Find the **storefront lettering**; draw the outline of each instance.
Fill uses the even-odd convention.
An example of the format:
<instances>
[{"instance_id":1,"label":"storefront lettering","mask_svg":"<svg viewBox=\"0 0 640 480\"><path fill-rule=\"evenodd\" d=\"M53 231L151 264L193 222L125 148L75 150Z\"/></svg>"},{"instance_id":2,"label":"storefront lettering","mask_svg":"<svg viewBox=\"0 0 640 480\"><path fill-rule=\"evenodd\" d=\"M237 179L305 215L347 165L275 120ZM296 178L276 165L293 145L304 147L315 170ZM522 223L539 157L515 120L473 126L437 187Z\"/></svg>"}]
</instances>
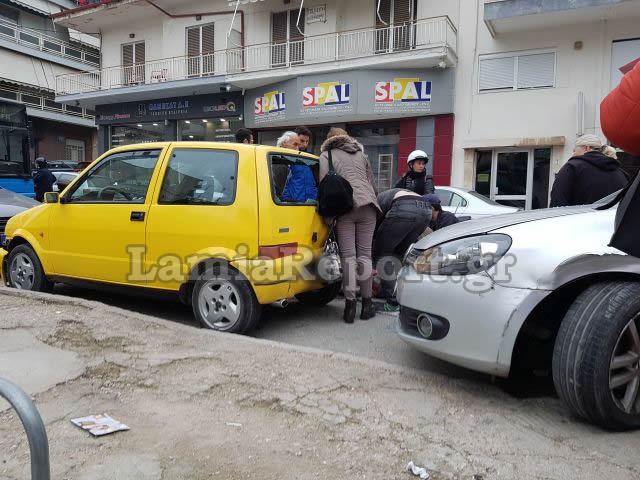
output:
<instances>
[{"instance_id":1,"label":"storefront lettering","mask_svg":"<svg viewBox=\"0 0 640 480\"><path fill-rule=\"evenodd\" d=\"M280 112L284 112L286 108L284 92L273 91L265 94L261 97L256 98L254 103L255 111L255 115L261 117L268 114Z\"/></svg>"},{"instance_id":2,"label":"storefront lettering","mask_svg":"<svg viewBox=\"0 0 640 480\"><path fill-rule=\"evenodd\" d=\"M405 102L431 102L431 87L432 85L430 81L420 81L419 78L397 78L389 82L377 82L375 89L375 100L376 104L384 103Z\"/></svg>"},{"instance_id":3,"label":"storefront lettering","mask_svg":"<svg viewBox=\"0 0 640 480\"><path fill-rule=\"evenodd\" d=\"M190 108L190 100L184 100L182 101L163 102L153 103L149 104L149 110L152 112L164 111L169 110L186 110Z\"/></svg>"},{"instance_id":4,"label":"storefront lettering","mask_svg":"<svg viewBox=\"0 0 640 480\"><path fill-rule=\"evenodd\" d=\"M341 84L338 82L319 83L316 87L308 87L303 89L303 107L311 107L339 105L350 104L350 84Z\"/></svg>"},{"instance_id":5,"label":"storefront lettering","mask_svg":"<svg viewBox=\"0 0 640 480\"><path fill-rule=\"evenodd\" d=\"M99 116L99 120L104 121L112 121L117 120L130 119L131 118L131 114L126 113L128 114L121 114L105 115L101 115Z\"/></svg>"}]
</instances>

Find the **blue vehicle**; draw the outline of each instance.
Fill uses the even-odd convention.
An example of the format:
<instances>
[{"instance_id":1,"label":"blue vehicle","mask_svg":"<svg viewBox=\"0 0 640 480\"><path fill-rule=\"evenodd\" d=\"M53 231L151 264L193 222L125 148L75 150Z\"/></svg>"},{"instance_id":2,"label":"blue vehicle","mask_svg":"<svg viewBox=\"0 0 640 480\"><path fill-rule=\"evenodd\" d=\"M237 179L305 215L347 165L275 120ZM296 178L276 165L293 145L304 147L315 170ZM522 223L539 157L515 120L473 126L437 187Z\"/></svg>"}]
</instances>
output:
<instances>
[{"instance_id":1,"label":"blue vehicle","mask_svg":"<svg viewBox=\"0 0 640 480\"><path fill-rule=\"evenodd\" d=\"M0 187L33 198L35 197L29 150L29 135L26 105L1 98L0 103Z\"/></svg>"}]
</instances>

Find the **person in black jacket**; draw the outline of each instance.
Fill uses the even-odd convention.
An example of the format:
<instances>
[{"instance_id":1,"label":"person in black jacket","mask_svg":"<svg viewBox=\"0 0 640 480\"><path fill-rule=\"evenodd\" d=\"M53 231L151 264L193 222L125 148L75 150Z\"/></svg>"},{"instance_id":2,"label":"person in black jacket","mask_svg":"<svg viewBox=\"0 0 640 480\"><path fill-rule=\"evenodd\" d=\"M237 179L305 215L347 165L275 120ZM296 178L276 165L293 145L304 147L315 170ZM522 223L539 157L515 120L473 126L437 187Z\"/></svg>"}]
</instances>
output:
<instances>
[{"instance_id":1,"label":"person in black jacket","mask_svg":"<svg viewBox=\"0 0 640 480\"><path fill-rule=\"evenodd\" d=\"M556 176L551 195L551 207L582 205L591 204L625 187L629 179L617 160L611 157L604 155L601 151L603 147L598 137L594 135L584 135L577 140L573 153L573 157L562 167Z\"/></svg>"},{"instance_id":2,"label":"person in black jacket","mask_svg":"<svg viewBox=\"0 0 640 480\"><path fill-rule=\"evenodd\" d=\"M442 228L458 223L459 221L455 214L442 209L440 198L435 194L428 194L423 197L428 204L430 205L432 210L430 227L432 231L436 231Z\"/></svg>"},{"instance_id":3,"label":"person in black jacket","mask_svg":"<svg viewBox=\"0 0 640 480\"><path fill-rule=\"evenodd\" d=\"M409 190L420 195L435 193L433 178L431 175L427 175L426 168L429 159L426 153L421 150L415 150L408 156L408 172L396 183L395 188L401 188Z\"/></svg>"},{"instance_id":4,"label":"person in black jacket","mask_svg":"<svg viewBox=\"0 0 640 480\"><path fill-rule=\"evenodd\" d=\"M47 167L47 162L43 157L39 157L36 162L38 169L33 176L34 186L34 190L36 194L36 200L43 202L45 193L53 191L53 186L56 181L56 178Z\"/></svg>"}]
</instances>

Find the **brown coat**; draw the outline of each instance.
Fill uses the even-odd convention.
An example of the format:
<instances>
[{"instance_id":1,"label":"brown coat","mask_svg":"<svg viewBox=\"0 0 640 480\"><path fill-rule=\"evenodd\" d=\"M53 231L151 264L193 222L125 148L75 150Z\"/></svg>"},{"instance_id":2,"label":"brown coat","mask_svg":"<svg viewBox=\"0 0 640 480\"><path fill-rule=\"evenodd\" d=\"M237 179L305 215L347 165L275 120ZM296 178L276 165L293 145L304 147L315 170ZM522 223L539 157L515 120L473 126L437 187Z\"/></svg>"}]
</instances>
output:
<instances>
[{"instance_id":1,"label":"brown coat","mask_svg":"<svg viewBox=\"0 0 640 480\"><path fill-rule=\"evenodd\" d=\"M325 177L329 169L328 162L328 150L332 149L332 162L337 173L348 181L353 189L354 208L372 204L381 213L380 207L377 202L377 198L372 170L368 158L364 153L361 145L352 138L344 134L327 139L321 147L320 166L320 182Z\"/></svg>"}]
</instances>

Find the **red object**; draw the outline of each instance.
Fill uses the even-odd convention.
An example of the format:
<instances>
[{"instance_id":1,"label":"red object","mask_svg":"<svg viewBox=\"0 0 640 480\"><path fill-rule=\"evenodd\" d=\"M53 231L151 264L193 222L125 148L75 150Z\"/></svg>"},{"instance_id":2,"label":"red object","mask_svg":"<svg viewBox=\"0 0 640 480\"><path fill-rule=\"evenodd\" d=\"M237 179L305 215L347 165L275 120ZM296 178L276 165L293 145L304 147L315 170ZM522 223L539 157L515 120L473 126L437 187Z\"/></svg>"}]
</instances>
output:
<instances>
[{"instance_id":1,"label":"red object","mask_svg":"<svg viewBox=\"0 0 640 480\"><path fill-rule=\"evenodd\" d=\"M600 113L601 127L607 139L618 147L635 155L640 155L640 61L636 63L635 67L624 76L619 86L614 89L601 103Z\"/></svg>"},{"instance_id":2,"label":"red object","mask_svg":"<svg viewBox=\"0 0 640 480\"><path fill-rule=\"evenodd\" d=\"M398 176L401 177L407 172L408 168L407 161L409 154L416 149L416 142L417 120L416 118L410 118L406 119L401 119L400 124L400 140L399 147L398 170Z\"/></svg>"},{"instance_id":3,"label":"red object","mask_svg":"<svg viewBox=\"0 0 640 480\"><path fill-rule=\"evenodd\" d=\"M634 66L639 62L640 62L640 57L636 59L623 66L619 69L623 74L626 74L633 69Z\"/></svg>"},{"instance_id":4,"label":"red object","mask_svg":"<svg viewBox=\"0 0 640 480\"><path fill-rule=\"evenodd\" d=\"M435 130L434 149L433 170L434 184L437 186L447 186L451 184L452 162L453 145L454 123L454 115L441 115L435 117Z\"/></svg>"},{"instance_id":5,"label":"red object","mask_svg":"<svg viewBox=\"0 0 640 480\"><path fill-rule=\"evenodd\" d=\"M298 243L286 243L288 244L283 244L264 246L259 246L259 256L262 257L274 259L274 260L280 258L293 255L297 253Z\"/></svg>"}]
</instances>

